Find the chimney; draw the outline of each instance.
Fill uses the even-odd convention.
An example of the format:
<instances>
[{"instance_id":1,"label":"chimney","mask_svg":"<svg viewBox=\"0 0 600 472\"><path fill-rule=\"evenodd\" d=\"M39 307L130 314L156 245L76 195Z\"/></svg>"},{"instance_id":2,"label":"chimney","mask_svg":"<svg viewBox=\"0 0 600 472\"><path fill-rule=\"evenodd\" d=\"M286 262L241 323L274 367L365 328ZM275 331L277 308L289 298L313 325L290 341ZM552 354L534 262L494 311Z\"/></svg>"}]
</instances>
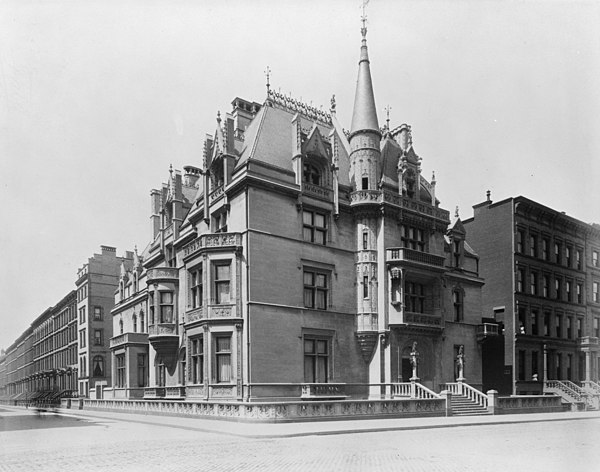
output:
<instances>
[{"instance_id":1,"label":"chimney","mask_svg":"<svg viewBox=\"0 0 600 472\"><path fill-rule=\"evenodd\" d=\"M197 183L199 179L202 172L199 168L189 165L184 167L184 178L183 185L187 187L198 187Z\"/></svg>"}]
</instances>

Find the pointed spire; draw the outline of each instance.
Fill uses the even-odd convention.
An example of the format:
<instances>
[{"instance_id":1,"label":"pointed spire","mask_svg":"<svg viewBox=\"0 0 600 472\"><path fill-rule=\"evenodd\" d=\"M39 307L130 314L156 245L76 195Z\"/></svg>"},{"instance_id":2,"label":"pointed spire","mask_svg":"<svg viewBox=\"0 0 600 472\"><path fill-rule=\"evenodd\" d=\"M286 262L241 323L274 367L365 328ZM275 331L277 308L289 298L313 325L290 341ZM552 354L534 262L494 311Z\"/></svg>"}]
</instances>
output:
<instances>
[{"instance_id":1,"label":"pointed spire","mask_svg":"<svg viewBox=\"0 0 600 472\"><path fill-rule=\"evenodd\" d=\"M364 7L367 2L363 2L363 11L362 21L363 25L361 29L362 41L358 75L351 126L351 134L365 130L372 130L380 134L377 116L371 77L366 37L367 30L366 25L366 16L364 13Z\"/></svg>"}]
</instances>

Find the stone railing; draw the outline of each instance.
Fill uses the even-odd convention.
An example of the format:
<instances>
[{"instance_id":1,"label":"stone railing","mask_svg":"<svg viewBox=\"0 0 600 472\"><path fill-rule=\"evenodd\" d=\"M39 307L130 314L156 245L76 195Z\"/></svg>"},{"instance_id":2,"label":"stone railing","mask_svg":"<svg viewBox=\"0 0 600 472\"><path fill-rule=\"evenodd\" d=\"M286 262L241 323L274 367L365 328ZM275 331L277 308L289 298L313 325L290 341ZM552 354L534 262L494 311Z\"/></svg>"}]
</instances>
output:
<instances>
[{"instance_id":1,"label":"stone railing","mask_svg":"<svg viewBox=\"0 0 600 472\"><path fill-rule=\"evenodd\" d=\"M441 316L434 315L422 313L404 312L404 323L409 324L417 324L422 325L433 326L437 327L441 326Z\"/></svg>"},{"instance_id":2,"label":"stone railing","mask_svg":"<svg viewBox=\"0 0 600 472\"><path fill-rule=\"evenodd\" d=\"M574 403L585 403L585 396L574 390L564 382L557 380L546 380L544 383L544 393L555 393L559 395L569 402Z\"/></svg>"},{"instance_id":3,"label":"stone railing","mask_svg":"<svg viewBox=\"0 0 600 472\"><path fill-rule=\"evenodd\" d=\"M150 337L154 336L171 335L177 335L176 324L172 323L159 323L161 324L150 325L148 328L148 336Z\"/></svg>"},{"instance_id":4,"label":"stone railing","mask_svg":"<svg viewBox=\"0 0 600 472\"><path fill-rule=\"evenodd\" d=\"M382 200L388 203L402 208L433 217L437 219L449 222L449 211L436 207L435 207L430 204L413 199L390 192L384 191L382 195Z\"/></svg>"},{"instance_id":5,"label":"stone railing","mask_svg":"<svg viewBox=\"0 0 600 472\"><path fill-rule=\"evenodd\" d=\"M165 387L165 398L185 398L186 392L186 387L184 386L167 386L169 387Z\"/></svg>"},{"instance_id":6,"label":"stone railing","mask_svg":"<svg viewBox=\"0 0 600 472\"><path fill-rule=\"evenodd\" d=\"M351 205L368 204L375 204L380 203L380 198L381 192L376 190L359 190L351 193L350 196Z\"/></svg>"},{"instance_id":7,"label":"stone railing","mask_svg":"<svg viewBox=\"0 0 600 472\"><path fill-rule=\"evenodd\" d=\"M163 398L165 395L165 388L163 387L148 387L144 389L144 399Z\"/></svg>"},{"instance_id":8,"label":"stone railing","mask_svg":"<svg viewBox=\"0 0 600 472\"><path fill-rule=\"evenodd\" d=\"M148 341L148 333L124 333L110 339L110 348L114 348L121 345L134 344L146 344Z\"/></svg>"},{"instance_id":9,"label":"stone railing","mask_svg":"<svg viewBox=\"0 0 600 472\"><path fill-rule=\"evenodd\" d=\"M325 397L332 398L341 398L345 397L345 384L337 383L339 384L329 383L308 383L301 385L301 398L321 398Z\"/></svg>"},{"instance_id":10,"label":"stone railing","mask_svg":"<svg viewBox=\"0 0 600 472\"><path fill-rule=\"evenodd\" d=\"M386 260L388 263L399 262L409 262L442 268L444 265L445 257L432 254L407 248L388 248L386 251Z\"/></svg>"},{"instance_id":11,"label":"stone railing","mask_svg":"<svg viewBox=\"0 0 600 472\"><path fill-rule=\"evenodd\" d=\"M579 338L578 342L581 347L593 347L598 345L600 340L596 337L586 336Z\"/></svg>"},{"instance_id":12,"label":"stone railing","mask_svg":"<svg viewBox=\"0 0 600 472\"><path fill-rule=\"evenodd\" d=\"M477 403L480 406L486 408L488 407L488 396L482 392L463 382L451 382L442 385L442 388L449 391L453 395L461 395L466 397L473 402Z\"/></svg>"},{"instance_id":13,"label":"stone railing","mask_svg":"<svg viewBox=\"0 0 600 472\"><path fill-rule=\"evenodd\" d=\"M597 382L591 381L581 381L582 385L585 390L594 394L600 395L600 386Z\"/></svg>"},{"instance_id":14,"label":"stone railing","mask_svg":"<svg viewBox=\"0 0 600 472\"><path fill-rule=\"evenodd\" d=\"M205 308L203 306L196 308L186 312L185 315L185 322L186 324L195 322L206 318L206 312Z\"/></svg>"},{"instance_id":15,"label":"stone railing","mask_svg":"<svg viewBox=\"0 0 600 472\"><path fill-rule=\"evenodd\" d=\"M147 274L147 284L160 281L178 281L179 276L177 268L165 267L158 268L148 269Z\"/></svg>"},{"instance_id":16,"label":"stone railing","mask_svg":"<svg viewBox=\"0 0 600 472\"><path fill-rule=\"evenodd\" d=\"M305 183L303 185L303 191L308 194L310 194L326 199L330 198L331 189L316 185Z\"/></svg>"},{"instance_id":17,"label":"stone railing","mask_svg":"<svg viewBox=\"0 0 600 472\"><path fill-rule=\"evenodd\" d=\"M224 185L221 185L213 190L209 196L211 204L212 203L221 197L224 193Z\"/></svg>"},{"instance_id":18,"label":"stone railing","mask_svg":"<svg viewBox=\"0 0 600 472\"><path fill-rule=\"evenodd\" d=\"M392 394L394 398L401 397L405 397L423 399L437 399L441 398L439 395L421 384L416 382L401 382L392 384Z\"/></svg>"},{"instance_id":19,"label":"stone railing","mask_svg":"<svg viewBox=\"0 0 600 472\"><path fill-rule=\"evenodd\" d=\"M147 397L153 399L135 400L100 400L82 399L82 408L88 410L120 411L134 413L155 414L227 419L237 421L257 421L280 422L298 421L310 419L322 419L392 418L442 416L446 416L446 400L442 398L430 399L340 400L320 400L288 402L275 402L205 401L187 401L159 399L159 397Z\"/></svg>"},{"instance_id":20,"label":"stone railing","mask_svg":"<svg viewBox=\"0 0 600 472\"><path fill-rule=\"evenodd\" d=\"M499 326L498 324L490 323L484 323L477 326L477 336L479 337L496 336L500 334L499 331Z\"/></svg>"},{"instance_id":21,"label":"stone railing","mask_svg":"<svg viewBox=\"0 0 600 472\"><path fill-rule=\"evenodd\" d=\"M183 249L184 258L192 255L204 249L213 248L235 248L241 246L242 238L240 233L211 233L209 234L205 234L198 237L186 245Z\"/></svg>"},{"instance_id":22,"label":"stone railing","mask_svg":"<svg viewBox=\"0 0 600 472\"><path fill-rule=\"evenodd\" d=\"M561 397L557 395L523 395L503 397L499 397L497 391L491 390L486 393L489 400L487 409L489 413L496 415L501 414L532 413L539 413L560 412L564 411L562 404Z\"/></svg>"}]
</instances>

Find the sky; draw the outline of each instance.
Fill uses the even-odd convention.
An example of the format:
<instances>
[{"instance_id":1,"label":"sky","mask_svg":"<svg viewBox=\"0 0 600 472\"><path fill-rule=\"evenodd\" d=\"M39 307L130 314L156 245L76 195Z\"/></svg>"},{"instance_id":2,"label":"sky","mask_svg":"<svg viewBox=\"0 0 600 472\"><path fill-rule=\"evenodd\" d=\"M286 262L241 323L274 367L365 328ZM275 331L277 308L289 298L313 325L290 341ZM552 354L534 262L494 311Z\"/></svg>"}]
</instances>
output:
<instances>
[{"instance_id":1,"label":"sky","mask_svg":"<svg viewBox=\"0 0 600 472\"><path fill-rule=\"evenodd\" d=\"M0 259L3 265L0 274L0 348L8 348L35 318L74 288L77 270L103 245L115 246L119 255L137 246L141 251L150 240L150 190L167 180L169 167L201 166L203 139L215 130L217 112L228 113L235 96L262 103L266 96L266 68L271 69L270 87L328 112L331 96L336 95L338 121L349 130L359 60L361 0L279 1L272 0L142 1L6 0L0 3L0 202ZM429 0L371 0L366 7L369 55L380 126L386 122L386 107L390 108L390 127L411 124L415 151L421 158L424 177L437 176L436 196L452 214L458 205L462 219L472 216L472 206L484 200L488 189L494 202L520 194L586 222L600 222L600 89L597 82L600 75L600 2L589 1Z\"/></svg>"}]
</instances>

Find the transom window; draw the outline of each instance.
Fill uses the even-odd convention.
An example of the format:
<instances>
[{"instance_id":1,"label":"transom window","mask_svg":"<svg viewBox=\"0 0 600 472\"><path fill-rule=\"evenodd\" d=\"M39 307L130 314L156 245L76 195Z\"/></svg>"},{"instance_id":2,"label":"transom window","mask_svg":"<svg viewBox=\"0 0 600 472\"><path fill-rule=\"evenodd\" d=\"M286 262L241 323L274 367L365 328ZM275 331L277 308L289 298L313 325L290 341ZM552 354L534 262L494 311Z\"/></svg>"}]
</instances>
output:
<instances>
[{"instance_id":1,"label":"transom window","mask_svg":"<svg viewBox=\"0 0 600 472\"><path fill-rule=\"evenodd\" d=\"M315 166L309 163L305 163L303 167L303 177L304 183L316 185L321 185L322 179L320 170Z\"/></svg>"},{"instance_id":2,"label":"transom window","mask_svg":"<svg viewBox=\"0 0 600 472\"><path fill-rule=\"evenodd\" d=\"M231 265L229 261L227 262L219 263L214 265L214 300L216 304L225 304L230 302L230 269Z\"/></svg>"},{"instance_id":3,"label":"transom window","mask_svg":"<svg viewBox=\"0 0 600 472\"><path fill-rule=\"evenodd\" d=\"M310 242L325 245L326 243L327 225L326 221L327 219L325 214L307 210L303 210L303 240Z\"/></svg>"},{"instance_id":4,"label":"transom window","mask_svg":"<svg viewBox=\"0 0 600 472\"><path fill-rule=\"evenodd\" d=\"M328 282L329 274L324 272L309 270L304 269L304 306L308 308L320 309L323 310L327 309L329 285Z\"/></svg>"},{"instance_id":5,"label":"transom window","mask_svg":"<svg viewBox=\"0 0 600 472\"><path fill-rule=\"evenodd\" d=\"M304 337L304 381L308 383L327 383L329 380L329 364L330 356L329 339L325 338L320 338Z\"/></svg>"},{"instance_id":6,"label":"transom window","mask_svg":"<svg viewBox=\"0 0 600 472\"><path fill-rule=\"evenodd\" d=\"M192 269L189 273L189 306L193 309L202 306L203 287L202 276L202 266L200 265L199 267Z\"/></svg>"},{"instance_id":7,"label":"transom window","mask_svg":"<svg viewBox=\"0 0 600 472\"><path fill-rule=\"evenodd\" d=\"M231 335L227 335L219 335L215 337L215 355L216 361L215 365L216 369L215 375L215 379L217 383L231 382Z\"/></svg>"}]
</instances>

